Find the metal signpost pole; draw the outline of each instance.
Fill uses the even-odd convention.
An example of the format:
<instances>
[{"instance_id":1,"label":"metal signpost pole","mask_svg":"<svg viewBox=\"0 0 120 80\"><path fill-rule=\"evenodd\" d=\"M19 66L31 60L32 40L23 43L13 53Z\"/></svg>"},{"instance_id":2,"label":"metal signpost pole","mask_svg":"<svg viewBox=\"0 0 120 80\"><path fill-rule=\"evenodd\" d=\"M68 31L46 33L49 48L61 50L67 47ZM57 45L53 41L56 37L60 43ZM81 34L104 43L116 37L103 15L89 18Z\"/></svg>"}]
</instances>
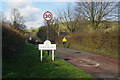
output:
<instances>
[{"instance_id":1,"label":"metal signpost pole","mask_svg":"<svg viewBox=\"0 0 120 80\"><path fill-rule=\"evenodd\" d=\"M49 39L49 21L47 21L47 39Z\"/></svg>"},{"instance_id":2,"label":"metal signpost pole","mask_svg":"<svg viewBox=\"0 0 120 80\"><path fill-rule=\"evenodd\" d=\"M49 39L49 21L47 21L47 39ZM49 57L49 50L47 50L48 54Z\"/></svg>"},{"instance_id":3,"label":"metal signpost pole","mask_svg":"<svg viewBox=\"0 0 120 80\"><path fill-rule=\"evenodd\" d=\"M52 13L48 11L43 14L43 18L47 21L47 41L49 38L49 26L50 22L49 22L53 17ZM48 54L49 57L49 50L47 50Z\"/></svg>"},{"instance_id":4,"label":"metal signpost pole","mask_svg":"<svg viewBox=\"0 0 120 80\"><path fill-rule=\"evenodd\" d=\"M41 51L41 62L42 60L42 49Z\"/></svg>"},{"instance_id":5,"label":"metal signpost pole","mask_svg":"<svg viewBox=\"0 0 120 80\"><path fill-rule=\"evenodd\" d=\"M54 50L52 50L52 61L54 61Z\"/></svg>"}]
</instances>

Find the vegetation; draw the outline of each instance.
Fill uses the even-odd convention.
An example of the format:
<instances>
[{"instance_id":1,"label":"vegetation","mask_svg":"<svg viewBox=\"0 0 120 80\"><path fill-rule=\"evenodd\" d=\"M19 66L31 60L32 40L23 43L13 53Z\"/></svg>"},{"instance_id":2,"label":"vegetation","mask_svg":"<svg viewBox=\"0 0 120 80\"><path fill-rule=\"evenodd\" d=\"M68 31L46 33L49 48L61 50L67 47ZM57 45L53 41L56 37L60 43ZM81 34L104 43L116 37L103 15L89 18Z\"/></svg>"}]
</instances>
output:
<instances>
[{"instance_id":1,"label":"vegetation","mask_svg":"<svg viewBox=\"0 0 120 80\"><path fill-rule=\"evenodd\" d=\"M39 30L39 28L35 28L33 29L29 29L25 31L25 33L28 39L31 37L32 37L32 40L36 41L37 39L40 43L40 40L37 36L37 34Z\"/></svg>"},{"instance_id":2,"label":"vegetation","mask_svg":"<svg viewBox=\"0 0 120 80\"><path fill-rule=\"evenodd\" d=\"M10 27L12 27L18 31L23 32L24 32L25 28L26 30L26 25L24 25L25 20L24 22L23 17L24 16L22 16L17 8L13 8L12 10L11 8L11 15L12 25L14 25Z\"/></svg>"},{"instance_id":3,"label":"vegetation","mask_svg":"<svg viewBox=\"0 0 120 80\"><path fill-rule=\"evenodd\" d=\"M35 28L33 29L29 29L25 31L29 32L38 32L39 28Z\"/></svg>"},{"instance_id":4,"label":"vegetation","mask_svg":"<svg viewBox=\"0 0 120 80\"><path fill-rule=\"evenodd\" d=\"M3 51L2 49L3 53L3 57L8 57L12 56L13 52L17 51L18 49L24 45L25 41L25 35L24 35L18 31L17 31L11 27L9 27L6 23L2 23L2 47Z\"/></svg>"},{"instance_id":5,"label":"vegetation","mask_svg":"<svg viewBox=\"0 0 120 80\"><path fill-rule=\"evenodd\" d=\"M118 35L119 37L118 30L118 22L106 22L108 21L101 23L101 28L96 30L91 29L90 25L86 23L87 24L82 23L78 23L81 24L80 29L77 29L77 31L71 34L69 34L66 36L68 40L67 45L70 48L78 49L92 52L97 53L106 54L104 55L116 56L117 58L118 54ZM59 44L62 44L62 38L65 37L61 35L58 41L59 41ZM106 27L107 26L109 27Z\"/></svg>"},{"instance_id":6,"label":"vegetation","mask_svg":"<svg viewBox=\"0 0 120 80\"><path fill-rule=\"evenodd\" d=\"M75 9L82 18L83 16L85 20L90 20L92 25L91 27L93 27L95 29L99 28L99 25L104 18L107 18L104 20L112 20L112 18L116 15L118 14L115 14L117 10L118 4L114 2L76 2L77 5ZM108 18L107 16L112 16Z\"/></svg>"},{"instance_id":7,"label":"vegetation","mask_svg":"<svg viewBox=\"0 0 120 80\"><path fill-rule=\"evenodd\" d=\"M19 50L18 50L16 55L12 56L12 57L9 61L3 60L3 78L92 78L88 80L94 80L94 78L90 75L86 73L74 66L69 63L68 62L56 57L54 62L51 62L51 55L49 56L47 56L47 54L44 50L43 61L43 62L40 61L39 52L37 47L31 44L26 44L26 45ZM86 80L88 79L83 79Z\"/></svg>"},{"instance_id":8,"label":"vegetation","mask_svg":"<svg viewBox=\"0 0 120 80\"><path fill-rule=\"evenodd\" d=\"M76 29L76 28L80 18L80 16L78 16L73 8L72 7L74 6L67 6L67 9L62 11L58 11L60 12L56 14L59 16L56 20L57 20L57 22L64 24L64 25L69 31L71 33L77 30ZM70 5L70 4L69 3L69 5Z\"/></svg>"},{"instance_id":9,"label":"vegetation","mask_svg":"<svg viewBox=\"0 0 120 80\"><path fill-rule=\"evenodd\" d=\"M40 27L38 32L37 35L43 43L47 38L47 26L43 26L41 27ZM51 25L49 28L49 40L53 43L55 43L57 36L57 34L54 27Z\"/></svg>"},{"instance_id":10,"label":"vegetation","mask_svg":"<svg viewBox=\"0 0 120 80\"><path fill-rule=\"evenodd\" d=\"M91 3L85 2L78 2L76 3L76 7L70 7L71 5L66 8L67 9L60 12L58 13L60 14L55 16L58 16L49 22L49 28L47 28L47 24L45 21L45 26L43 26L39 28L28 30L25 31L26 25L25 27L23 17L20 13L19 10L15 8L11 10L11 18L12 22L9 27L6 23L4 23L5 16L2 22L3 22L2 27L2 34L3 59L3 78L91 78L91 80L93 80L92 76L79 69L65 61L61 59L56 57L54 62L51 61L51 55L47 57L47 54L44 50L43 62L40 62L40 59L39 52L36 46L26 43L25 45L26 36L29 37L27 38L32 37L31 43L36 43L36 41L42 43L47 39L47 29L49 29L49 39L52 43L56 43L57 45L62 44L62 39L65 35L67 38L68 42L67 44L69 48L79 49L82 50L110 55L118 56L118 40L119 36L118 31L118 22L113 20L113 18L117 18L116 14L113 15L113 13L116 13L116 8L119 6L115 3L109 2L89 2ZM108 19L106 18L111 18L112 20ZM15 54L13 56L13 53L17 53Z\"/></svg>"},{"instance_id":11,"label":"vegetation","mask_svg":"<svg viewBox=\"0 0 120 80\"><path fill-rule=\"evenodd\" d=\"M88 51L100 53L108 55L117 56L118 56L118 37L119 39L118 30L118 21L114 21L117 20L117 12L118 4L113 2L76 2L76 5L71 7L68 5L66 9L60 12L59 13L57 19L60 25L62 24L64 25L60 26L60 29L65 29L65 27L70 31L65 31L67 32L67 36L66 35L60 34L59 38L57 39L58 44L62 44L62 38L65 36L66 36L68 40L68 44L67 42L68 48L70 48L79 49Z\"/></svg>"},{"instance_id":12,"label":"vegetation","mask_svg":"<svg viewBox=\"0 0 120 80\"><path fill-rule=\"evenodd\" d=\"M118 51L117 53L118 49L118 32L112 31L105 33L107 32L96 32L98 31L91 33L87 34L78 32L81 34L74 33L71 37L70 44L73 45L85 47L89 49L90 47L91 51L94 49L99 50L103 50L106 52L99 52L107 55L111 55L118 56Z\"/></svg>"}]
</instances>

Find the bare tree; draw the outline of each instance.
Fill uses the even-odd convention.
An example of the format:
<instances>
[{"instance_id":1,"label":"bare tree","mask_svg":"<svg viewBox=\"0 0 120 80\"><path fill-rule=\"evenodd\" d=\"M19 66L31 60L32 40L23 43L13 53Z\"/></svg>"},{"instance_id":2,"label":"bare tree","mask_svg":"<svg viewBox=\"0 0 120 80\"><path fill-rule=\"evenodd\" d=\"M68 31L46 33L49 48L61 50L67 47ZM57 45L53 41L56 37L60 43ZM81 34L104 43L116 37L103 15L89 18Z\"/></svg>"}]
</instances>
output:
<instances>
[{"instance_id":1,"label":"bare tree","mask_svg":"<svg viewBox=\"0 0 120 80\"><path fill-rule=\"evenodd\" d=\"M22 16L17 8L15 8L11 10L11 19L13 23L15 29L20 31L24 31L24 30L26 27L24 24L25 21L23 20L23 16Z\"/></svg>"},{"instance_id":2,"label":"bare tree","mask_svg":"<svg viewBox=\"0 0 120 80\"><path fill-rule=\"evenodd\" d=\"M51 38L50 37L49 34L50 36L50 28L54 26L55 25L53 25L55 21L53 16L53 19L49 21L44 21L44 25L47 26L47 39Z\"/></svg>"},{"instance_id":3,"label":"bare tree","mask_svg":"<svg viewBox=\"0 0 120 80\"><path fill-rule=\"evenodd\" d=\"M58 34L58 38L59 38L60 32L60 22L59 18L55 18L54 20L55 22L55 26L54 24L57 34Z\"/></svg>"},{"instance_id":4,"label":"bare tree","mask_svg":"<svg viewBox=\"0 0 120 80\"><path fill-rule=\"evenodd\" d=\"M0 14L0 20L1 22L5 22L6 21L6 17L1 11Z\"/></svg>"},{"instance_id":5,"label":"bare tree","mask_svg":"<svg viewBox=\"0 0 120 80\"><path fill-rule=\"evenodd\" d=\"M17 8L13 8L11 11L11 19L14 23L14 21L18 23L22 22L23 18L23 15L22 17L18 9Z\"/></svg>"},{"instance_id":6,"label":"bare tree","mask_svg":"<svg viewBox=\"0 0 120 80\"><path fill-rule=\"evenodd\" d=\"M109 16L107 15L111 15L110 17L112 18L112 15L111 14L113 14L118 5L117 3L113 2L76 2L77 6L75 10L78 12L80 13L78 14L81 14L86 20L90 20L94 29L97 29L99 24L100 24L103 19L108 20L106 19L108 18L105 19L105 17Z\"/></svg>"},{"instance_id":7,"label":"bare tree","mask_svg":"<svg viewBox=\"0 0 120 80\"><path fill-rule=\"evenodd\" d=\"M44 21L44 25L47 26L49 22L49 25L53 25L55 22L55 16L52 20L48 21Z\"/></svg>"},{"instance_id":8,"label":"bare tree","mask_svg":"<svg viewBox=\"0 0 120 80\"><path fill-rule=\"evenodd\" d=\"M67 4L67 9L62 11L59 11L59 15L58 16L60 23L66 24L65 25L68 29L71 33L72 32L76 31L76 27L79 20L79 16L76 14L74 9L68 5Z\"/></svg>"}]
</instances>

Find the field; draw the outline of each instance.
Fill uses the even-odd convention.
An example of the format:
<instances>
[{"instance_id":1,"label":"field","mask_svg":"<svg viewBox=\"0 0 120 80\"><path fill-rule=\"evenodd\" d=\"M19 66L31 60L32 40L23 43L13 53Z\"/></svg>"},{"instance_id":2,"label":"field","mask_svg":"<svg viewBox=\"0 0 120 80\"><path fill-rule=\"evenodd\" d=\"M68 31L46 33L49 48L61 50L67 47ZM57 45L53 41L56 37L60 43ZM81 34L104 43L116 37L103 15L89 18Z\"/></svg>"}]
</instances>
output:
<instances>
[{"instance_id":1,"label":"field","mask_svg":"<svg viewBox=\"0 0 120 80\"><path fill-rule=\"evenodd\" d=\"M85 79L83 80L85 80L88 78L91 78L91 80L94 80L92 76L88 74L74 66L69 63L68 62L56 57L54 62L51 61L51 55L47 56L47 54L44 50L43 62L40 61L39 56L39 52L36 46L35 46L31 44L26 44L26 45L17 52L16 52L17 54L13 56L12 57L11 59L7 61L8 60L3 60L3 78L87 78Z\"/></svg>"}]
</instances>

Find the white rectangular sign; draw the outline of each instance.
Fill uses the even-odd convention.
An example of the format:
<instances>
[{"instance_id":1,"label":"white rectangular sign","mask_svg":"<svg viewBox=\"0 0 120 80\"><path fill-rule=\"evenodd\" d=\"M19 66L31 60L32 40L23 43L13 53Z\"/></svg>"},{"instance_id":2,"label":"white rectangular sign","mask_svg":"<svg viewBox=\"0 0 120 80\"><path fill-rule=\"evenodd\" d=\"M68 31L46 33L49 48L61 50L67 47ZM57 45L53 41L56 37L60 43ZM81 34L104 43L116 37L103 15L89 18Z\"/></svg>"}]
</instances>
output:
<instances>
[{"instance_id":1,"label":"white rectangular sign","mask_svg":"<svg viewBox=\"0 0 120 80\"><path fill-rule=\"evenodd\" d=\"M46 44L39 44L39 50L56 50L56 44L44 45Z\"/></svg>"},{"instance_id":2,"label":"white rectangular sign","mask_svg":"<svg viewBox=\"0 0 120 80\"><path fill-rule=\"evenodd\" d=\"M42 50L52 50L52 59L54 62L54 50L56 50L56 44L50 44L52 43L48 40L47 40L43 43L45 44L40 44L38 45L38 49L41 50L41 62L42 60Z\"/></svg>"}]
</instances>

